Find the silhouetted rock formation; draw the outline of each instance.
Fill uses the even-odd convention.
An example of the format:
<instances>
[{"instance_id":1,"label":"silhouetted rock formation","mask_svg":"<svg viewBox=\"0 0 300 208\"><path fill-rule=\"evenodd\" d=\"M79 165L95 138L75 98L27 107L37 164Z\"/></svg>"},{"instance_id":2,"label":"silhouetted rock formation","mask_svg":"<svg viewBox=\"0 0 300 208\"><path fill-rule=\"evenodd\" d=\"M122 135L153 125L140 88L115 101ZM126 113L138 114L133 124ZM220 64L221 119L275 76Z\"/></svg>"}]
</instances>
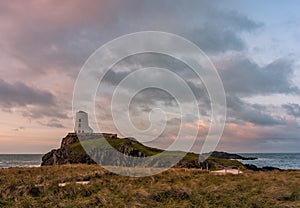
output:
<instances>
[{"instance_id":1,"label":"silhouetted rock formation","mask_svg":"<svg viewBox=\"0 0 300 208\"><path fill-rule=\"evenodd\" d=\"M250 164L245 164L244 166L248 169L254 171L273 171L275 170L282 171L282 169L274 167L266 166L265 166L261 168L257 167L256 165Z\"/></svg>"},{"instance_id":2,"label":"silhouetted rock formation","mask_svg":"<svg viewBox=\"0 0 300 208\"><path fill-rule=\"evenodd\" d=\"M75 133L69 133L67 136L62 139L61 146L59 149L54 149L49 152L42 157L42 162L41 166L57 165L68 164L85 163L89 164L96 163L87 155L83 157L81 156L83 155L78 156L75 154L73 154L72 150L70 147L71 144L77 143L80 141Z\"/></svg>"},{"instance_id":3,"label":"silhouetted rock formation","mask_svg":"<svg viewBox=\"0 0 300 208\"><path fill-rule=\"evenodd\" d=\"M225 159L233 159L248 160L255 160L258 158L254 157L244 157L237 154L235 154L224 152L215 151L211 153L212 158L213 157Z\"/></svg>"}]
</instances>

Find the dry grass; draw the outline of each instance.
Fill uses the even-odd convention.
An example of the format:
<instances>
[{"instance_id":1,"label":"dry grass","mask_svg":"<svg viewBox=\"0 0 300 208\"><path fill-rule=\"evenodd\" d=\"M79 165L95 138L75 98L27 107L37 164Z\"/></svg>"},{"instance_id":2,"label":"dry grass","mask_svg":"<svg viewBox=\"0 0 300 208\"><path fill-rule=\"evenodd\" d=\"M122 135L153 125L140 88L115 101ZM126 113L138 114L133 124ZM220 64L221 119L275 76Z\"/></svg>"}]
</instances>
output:
<instances>
[{"instance_id":1,"label":"dry grass","mask_svg":"<svg viewBox=\"0 0 300 208\"><path fill-rule=\"evenodd\" d=\"M249 172L239 175L228 175L222 176L214 175L199 171L186 171L183 169L171 169L158 175L140 178L132 178L113 174L96 165L66 165L62 166L31 168L22 168L0 169L0 207L118 207L300 207L300 171L268 172ZM86 185L76 184L76 181L91 181ZM59 187L57 184L67 182L66 187Z\"/></svg>"}]
</instances>

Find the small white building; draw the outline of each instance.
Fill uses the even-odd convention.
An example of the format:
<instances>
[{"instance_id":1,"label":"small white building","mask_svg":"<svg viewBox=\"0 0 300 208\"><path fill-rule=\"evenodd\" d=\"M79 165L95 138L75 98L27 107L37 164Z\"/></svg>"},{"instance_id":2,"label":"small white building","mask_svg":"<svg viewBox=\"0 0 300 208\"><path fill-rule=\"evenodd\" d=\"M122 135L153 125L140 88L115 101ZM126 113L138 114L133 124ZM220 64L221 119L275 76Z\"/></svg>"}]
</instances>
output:
<instances>
[{"instance_id":1,"label":"small white building","mask_svg":"<svg viewBox=\"0 0 300 208\"><path fill-rule=\"evenodd\" d=\"M86 112L82 111L78 111L76 114L75 127L74 129L75 133L93 133L93 129L89 127L88 118L88 114Z\"/></svg>"}]
</instances>

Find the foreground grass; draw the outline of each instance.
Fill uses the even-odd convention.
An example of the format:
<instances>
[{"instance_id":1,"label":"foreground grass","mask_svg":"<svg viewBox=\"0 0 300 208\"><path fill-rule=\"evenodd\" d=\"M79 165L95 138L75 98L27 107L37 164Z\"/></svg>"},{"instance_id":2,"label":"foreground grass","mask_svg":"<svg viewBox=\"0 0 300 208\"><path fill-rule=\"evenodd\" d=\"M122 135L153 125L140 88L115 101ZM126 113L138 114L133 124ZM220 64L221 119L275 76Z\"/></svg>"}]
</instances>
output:
<instances>
[{"instance_id":1,"label":"foreground grass","mask_svg":"<svg viewBox=\"0 0 300 208\"><path fill-rule=\"evenodd\" d=\"M115 175L96 165L66 165L61 166L30 168L22 168L0 169L0 207L118 207L300 207L300 171L268 172L249 172L239 175L228 175L222 176L214 175L199 171L182 169L171 169L163 173L153 176L141 178L133 178ZM75 185L75 181L90 181L89 185ZM64 182L71 182L64 187L59 187L58 184Z\"/></svg>"}]
</instances>

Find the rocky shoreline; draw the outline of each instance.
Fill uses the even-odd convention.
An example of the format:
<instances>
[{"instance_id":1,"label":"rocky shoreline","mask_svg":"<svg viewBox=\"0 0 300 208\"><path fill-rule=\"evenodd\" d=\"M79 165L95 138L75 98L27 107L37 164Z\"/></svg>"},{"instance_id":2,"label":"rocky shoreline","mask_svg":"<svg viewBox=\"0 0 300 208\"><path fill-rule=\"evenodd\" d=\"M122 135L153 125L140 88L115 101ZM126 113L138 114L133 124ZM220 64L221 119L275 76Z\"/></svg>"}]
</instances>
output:
<instances>
[{"instance_id":1,"label":"rocky shoreline","mask_svg":"<svg viewBox=\"0 0 300 208\"><path fill-rule=\"evenodd\" d=\"M213 157L221 158L226 159L231 159L246 160L255 160L259 158L253 157L244 157L237 154L229 153L225 152L215 151L210 154Z\"/></svg>"}]
</instances>

